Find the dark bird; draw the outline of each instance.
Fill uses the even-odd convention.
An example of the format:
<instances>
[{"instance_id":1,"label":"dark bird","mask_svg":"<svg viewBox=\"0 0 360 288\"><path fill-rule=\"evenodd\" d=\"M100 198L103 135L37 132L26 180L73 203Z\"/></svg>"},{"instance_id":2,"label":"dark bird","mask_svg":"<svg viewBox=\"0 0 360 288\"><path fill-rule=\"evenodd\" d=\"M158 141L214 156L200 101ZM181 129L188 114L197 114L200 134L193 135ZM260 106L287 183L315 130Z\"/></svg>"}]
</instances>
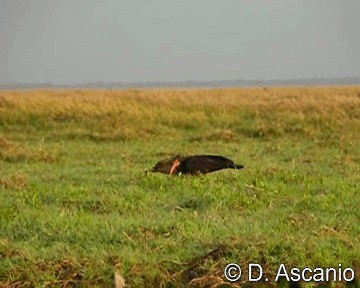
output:
<instances>
[{"instance_id":1,"label":"dark bird","mask_svg":"<svg viewBox=\"0 0 360 288\"><path fill-rule=\"evenodd\" d=\"M222 156L209 155L205 155L183 156L178 155L170 159L161 161L156 164L151 171L174 175L179 174L188 174L193 175L200 174L204 174L224 169L241 169L245 167L242 165L237 165L231 160Z\"/></svg>"}]
</instances>

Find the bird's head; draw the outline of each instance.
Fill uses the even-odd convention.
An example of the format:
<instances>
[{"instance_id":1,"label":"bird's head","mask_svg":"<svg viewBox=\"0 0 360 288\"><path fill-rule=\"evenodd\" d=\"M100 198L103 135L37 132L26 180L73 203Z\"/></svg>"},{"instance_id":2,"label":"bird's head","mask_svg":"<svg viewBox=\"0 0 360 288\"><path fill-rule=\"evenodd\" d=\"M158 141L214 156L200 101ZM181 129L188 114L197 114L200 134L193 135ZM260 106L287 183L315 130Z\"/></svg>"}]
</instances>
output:
<instances>
[{"instance_id":1,"label":"bird's head","mask_svg":"<svg viewBox=\"0 0 360 288\"><path fill-rule=\"evenodd\" d=\"M180 164L180 161L177 159L175 159L173 163L170 171L170 175L174 175L175 174L177 169Z\"/></svg>"}]
</instances>

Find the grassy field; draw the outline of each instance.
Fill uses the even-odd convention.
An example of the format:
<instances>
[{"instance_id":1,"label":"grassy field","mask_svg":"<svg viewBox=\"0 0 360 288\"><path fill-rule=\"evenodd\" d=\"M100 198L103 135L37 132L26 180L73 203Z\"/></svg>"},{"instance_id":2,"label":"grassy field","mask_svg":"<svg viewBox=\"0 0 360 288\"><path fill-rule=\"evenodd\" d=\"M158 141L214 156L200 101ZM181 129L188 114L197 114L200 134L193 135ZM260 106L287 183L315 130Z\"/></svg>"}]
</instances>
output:
<instances>
[{"instance_id":1,"label":"grassy field","mask_svg":"<svg viewBox=\"0 0 360 288\"><path fill-rule=\"evenodd\" d=\"M227 263L234 262L243 267L254 262L262 264L272 283L279 264L284 263L290 267L339 267L353 267L359 275L360 255L360 87L323 88L189 89L163 89L110 91L98 90L0 91L0 287L114 287L114 276L123 275L127 287L239 287L243 282L229 284L222 273ZM203 176L175 176L143 173L159 160L178 154L190 155L203 153L224 155L245 166L244 170L226 170Z\"/></svg>"}]
</instances>

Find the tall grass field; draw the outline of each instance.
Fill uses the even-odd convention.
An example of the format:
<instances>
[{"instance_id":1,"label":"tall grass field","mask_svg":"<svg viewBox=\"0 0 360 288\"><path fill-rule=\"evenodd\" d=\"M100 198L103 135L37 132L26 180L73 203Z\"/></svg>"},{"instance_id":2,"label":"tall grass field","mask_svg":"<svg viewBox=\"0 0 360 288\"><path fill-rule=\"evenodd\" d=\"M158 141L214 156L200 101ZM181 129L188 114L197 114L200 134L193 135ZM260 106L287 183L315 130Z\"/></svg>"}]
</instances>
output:
<instances>
[{"instance_id":1,"label":"tall grass field","mask_svg":"<svg viewBox=\"0 0 360 288\"><path fill-rule=\"evenodd\" d=\"M325 282L325 287L358 287L360 262L360 87L188 89L70 90L28 90L0 91L0 287L125 287L146 287L318 287L320 283L274 281L281 262L288 267L353 268L355 275L354 281ZM145 172L157 162L178 154L185 155L206 154L223 155L246 167L241 170L224 170L201 176L171 175ZM259 263L268 281L251 283L246 280L248 263ZM243 277L235 282L228 281L223 274L228 263L236 263L243 268Z\"/></svg>"}]
</instances>

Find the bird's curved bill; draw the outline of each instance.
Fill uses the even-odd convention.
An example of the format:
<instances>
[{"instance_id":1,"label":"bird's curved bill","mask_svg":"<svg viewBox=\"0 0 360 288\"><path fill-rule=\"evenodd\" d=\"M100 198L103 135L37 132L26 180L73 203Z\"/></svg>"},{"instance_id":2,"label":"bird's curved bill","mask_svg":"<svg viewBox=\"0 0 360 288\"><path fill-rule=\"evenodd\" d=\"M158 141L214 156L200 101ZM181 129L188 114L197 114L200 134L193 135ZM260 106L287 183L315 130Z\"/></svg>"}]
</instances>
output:
<instances>
[{"instance_id":1,"label":"bird's curved bill","mask_svg":"<svg viewBox=\"0 0 360 288\"><path fill-rule=\"evenodd\" d=\"M171 175L175 174L175 172L177 168L180 164L180 161L177 159L176 159L173 164L171 169L170 172Z\"/></svg>"}]
</instances>

